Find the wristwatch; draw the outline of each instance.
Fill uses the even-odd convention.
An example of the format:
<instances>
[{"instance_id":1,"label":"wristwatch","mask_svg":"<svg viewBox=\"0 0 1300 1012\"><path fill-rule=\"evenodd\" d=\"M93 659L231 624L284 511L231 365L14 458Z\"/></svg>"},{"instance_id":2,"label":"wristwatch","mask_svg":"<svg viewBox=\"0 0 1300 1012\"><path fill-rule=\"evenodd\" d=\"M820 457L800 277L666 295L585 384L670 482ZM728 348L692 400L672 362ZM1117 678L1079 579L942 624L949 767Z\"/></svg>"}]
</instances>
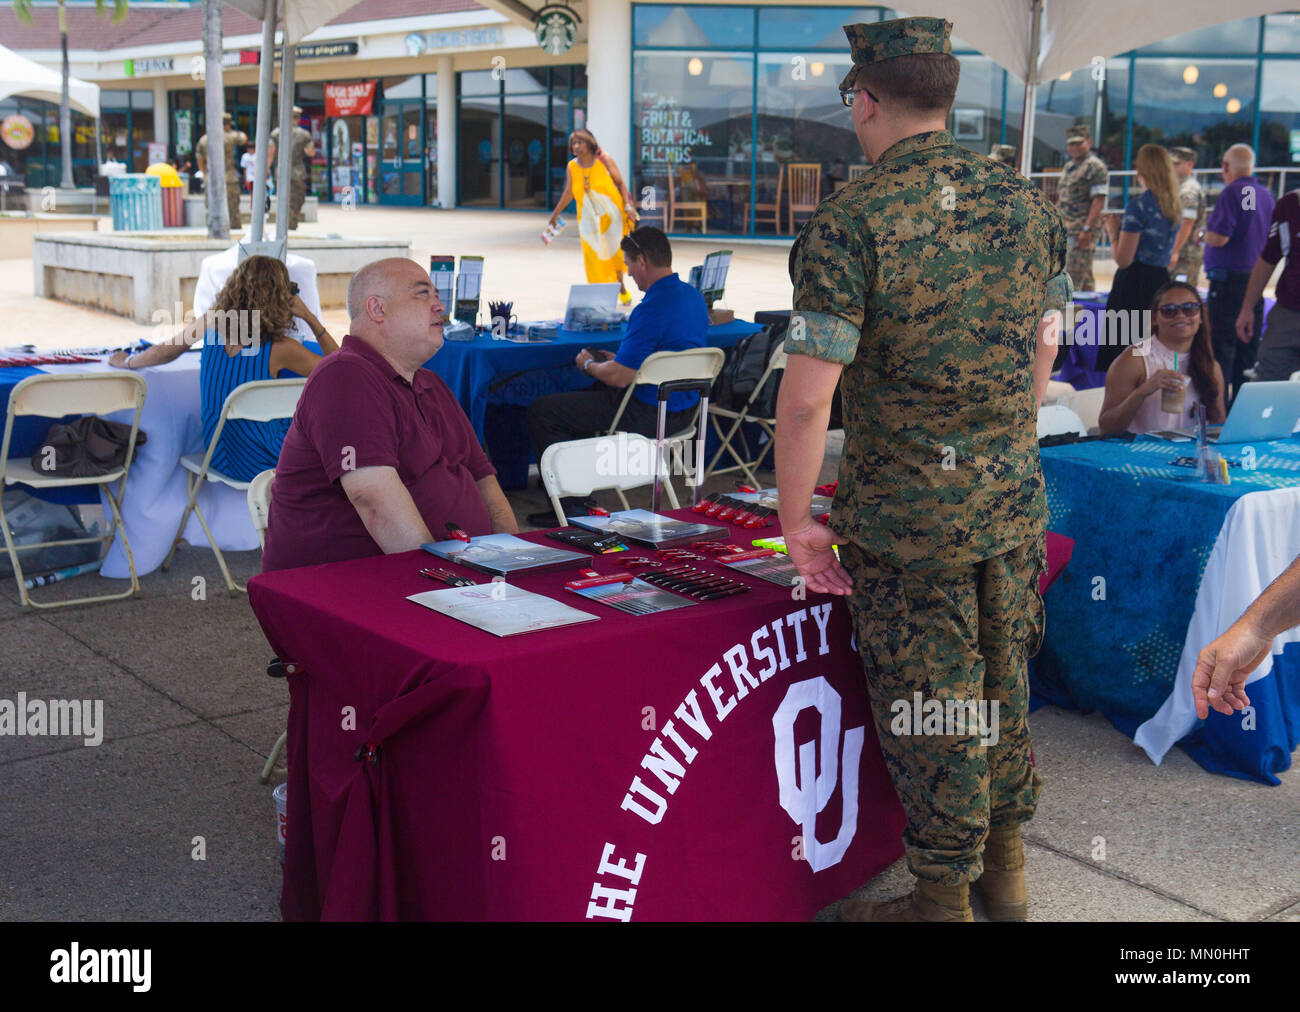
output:
<instances>
[{"instance_id":1,"label":"wristwatch","mask_svg":"<svg viewBox=\"0 0 1300 1012\"><path fill-rule=\"evenodd\" d=\"M584 362L583 369L584 373L589 375L589 368L591 364L595 361L594 358L590 358Z\"/></svg>"},{"instance_id":2,"label":"wristwatch","mask_svg":"<svg viewBox=\"0 0 1300 1012\"><path fill-rule=\"evenodd\" d=\"M1092 226L1086 225L1081 228L1081 232L1086 233L1092 231Z\"/></svg>"}]
</instances>

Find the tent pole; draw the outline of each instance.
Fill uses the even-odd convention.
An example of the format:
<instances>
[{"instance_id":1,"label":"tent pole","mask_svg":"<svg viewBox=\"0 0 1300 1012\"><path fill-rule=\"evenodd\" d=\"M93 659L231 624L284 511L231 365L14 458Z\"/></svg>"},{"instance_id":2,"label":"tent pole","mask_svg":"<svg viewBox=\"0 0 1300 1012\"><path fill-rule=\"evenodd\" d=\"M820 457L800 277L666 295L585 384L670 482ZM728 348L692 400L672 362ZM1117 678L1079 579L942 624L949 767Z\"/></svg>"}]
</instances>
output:
<instances>
[{"instance_id":1,"label":"tent pole","mask_svg":"<svg viewBox=\"0 0 1300 1012\"><path fill-rule=\"evenodd\" d=\"M250 204L251 226L249 240L253 243L261 243L263 236L267 188L267 154L270 133L272 80L275 48L276 0L265 0L263 19L263 32L259 71L259 87L255 136L255 165L254 188Z\"/></svg>"},{"instance_id":2,"label":"tent pole","mask_svg":"<svg viewBox=\"0 0 1300 1012\"><path fill-rule=\"evenodd\" d=\"M1039 57L1041 24L1043 9L1043 0L1032 0L1031 9L1031 35L1026 68L1024 101L1022 113L1020 153L1020 171L1027 176L1031 170L1034 132L1036 95L1039 71Z\"/></svg>"},{"instance_id":3,"label":"tent pole","mask_svg":"<svg viewBox=\"0 0 1300 1012\"><path fill-rule=\"evenodd\" d=\"M277 146L278 162L276 177L276 237L283 242L287 261L287 241L289 229L289 217L292 155L293 151L293 129L296 125L293 121L295 58L295 46L289 43L287 29L283 34L279 105L279 142Z\"/></svg>"}]
</instances>

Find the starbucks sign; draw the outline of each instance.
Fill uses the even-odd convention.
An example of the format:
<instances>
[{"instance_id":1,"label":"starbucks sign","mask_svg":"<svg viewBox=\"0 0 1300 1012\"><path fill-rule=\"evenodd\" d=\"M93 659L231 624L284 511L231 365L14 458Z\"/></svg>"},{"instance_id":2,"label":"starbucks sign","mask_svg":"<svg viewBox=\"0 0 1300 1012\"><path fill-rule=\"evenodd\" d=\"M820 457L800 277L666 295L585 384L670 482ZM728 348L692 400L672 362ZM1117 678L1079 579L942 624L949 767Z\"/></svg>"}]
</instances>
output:
<instances>
[{"instance_id":1,"label":"starbucks sign","mask_svg":"<svg viewBox=\"0 0 1300 1012\"><path fill-rule=\"evenodd\" d=\"M542 8L535 17L535 33L538 44L547 53L554 56L562 55L572 48L577 38L579 17L575 11L563 4L553 4Z\"/></svg>"}]
</instances>

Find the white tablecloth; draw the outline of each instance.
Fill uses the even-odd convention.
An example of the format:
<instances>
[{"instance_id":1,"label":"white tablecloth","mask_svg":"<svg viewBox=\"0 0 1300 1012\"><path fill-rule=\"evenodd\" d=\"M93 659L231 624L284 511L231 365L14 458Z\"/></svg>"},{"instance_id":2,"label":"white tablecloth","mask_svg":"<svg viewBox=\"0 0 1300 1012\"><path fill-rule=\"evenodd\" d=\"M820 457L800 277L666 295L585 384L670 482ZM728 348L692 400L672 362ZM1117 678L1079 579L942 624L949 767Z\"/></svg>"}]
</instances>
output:
<instances>
[{"instance_id":1,"label":"white tablecloth","mask_svg":"<svg viewBox=\"0 0 1300 1012\"><path fill-rule=\"evenodd\" d=\"M1172 692L1156 714L1139 727L1133 739L1158 765L1171 747L1194 729L1197 723L1191 689L1198 651L1222 634L1290 563L1300 555L1300 488L1286 488L1249 493L1236 501L1229 510L1204 570ZM1287 643L1300 641L1300 628L1289 630L1274 640L1272 655L1280 654ZM1272 675L1273 661L1271 655L1248 678L1247 685Z\"/></svg>"}]
</instances>

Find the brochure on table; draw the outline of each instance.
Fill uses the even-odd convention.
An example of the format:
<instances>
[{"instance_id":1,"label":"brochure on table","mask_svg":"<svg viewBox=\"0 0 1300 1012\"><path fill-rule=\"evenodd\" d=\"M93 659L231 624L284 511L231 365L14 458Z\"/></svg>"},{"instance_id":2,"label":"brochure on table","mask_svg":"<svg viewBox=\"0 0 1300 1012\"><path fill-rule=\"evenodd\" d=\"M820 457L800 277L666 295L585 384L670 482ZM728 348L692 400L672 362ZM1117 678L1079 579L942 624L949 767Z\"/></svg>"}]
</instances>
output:
<instances>
[{"instance_id":1,"label":"brochure on table","mask_svg":"<svg viewBox=\"0 0 1300 1012\"><path fill-rule=\"evenodd\" d=\"M572 516L567 518L572 524L592 530L614 532L624 539L652 547L659 547L689 541L705 541L723 539L730 535L729 529L725 527L679 520L642 509L617 511L607 516Z\"/></svg>"},{"instance_id":2,"label":"brochure on table","mask_svg":"<svg viewBox=\"0 0 1300 1012\"><path fill-rule=\"evenodd\" d=\"M509 534L495 534L475 537L469 541L453 540L422 544L424 550L441 558L489 573L503 575L569 565L585 561L590 557L583 553L536 544Z\"/></svg>"},{"instance_id":3,"label":"brochure on table","mask_svg":"<svg viewBox=\"0 0 1300 1012\"><path fill-rule=\"evenodd\" d=\"M505 637L588 622L597 621L599 617L570 607L548 597L521 589L502 582L429 591L409 596L408 600L462 622L476 627L499 637Z\"/></svg>"}]
</instances>

